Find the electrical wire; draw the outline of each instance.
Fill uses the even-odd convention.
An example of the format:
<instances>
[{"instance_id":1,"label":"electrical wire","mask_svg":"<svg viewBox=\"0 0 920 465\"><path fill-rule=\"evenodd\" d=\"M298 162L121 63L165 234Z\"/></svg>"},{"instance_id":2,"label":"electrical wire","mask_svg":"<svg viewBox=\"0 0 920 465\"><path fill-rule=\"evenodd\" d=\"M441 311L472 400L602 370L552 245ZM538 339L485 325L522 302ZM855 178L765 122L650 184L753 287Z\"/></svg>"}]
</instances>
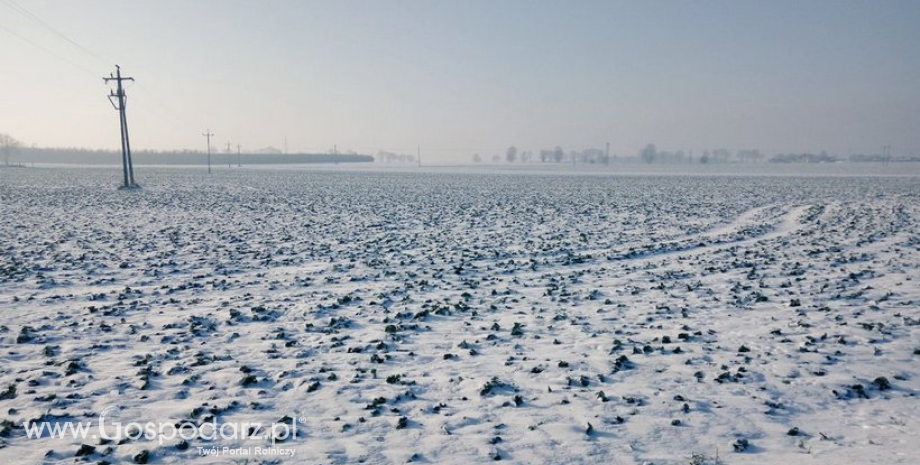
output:
<instances>
[{"instance_id":1,"label":"electrical wire","mask_svg":"<svg viewBox=\"0 0 920 465\"><path fill-rule=\"evenodd\" d=\"M55 35L63 39L88 55L104 64L111 65L110 61L67 36L18 3L14 0L4 0L5 3L15 11L34 22Z\"/></svg>"},{"instance_id":2,"label":"electrical wire","mask_svg":"<svg viewBox=\"0 0 920 465\"><path fill-rule=\"evenodd\" d=\"M107 66L111 65L111 61L71 38L14 0L1 0L4 5L68 43L90 57ZM165 100L153 89L146 85L140 85L132 81L132 87L138 90L152 102L158 111L172 121L188 121L187 117L166 105ZM97 72L93 71L18 33L0 24L0 29L58 59L63 61L92 76L97 76ZM425 152L495 152L496 150L456 149L444 148L426 148ZM389 150L412 152L415 148L393 148ZM369 147L355 147L359 150L371 150L376 149ZM327 149L322 149L317 152L327 151Z\"/></svg>"},{"instance_id":3,"label":"electrical wire","mask_svg":"<svg viewBox=\"0 0 920 465\"><path fill-rule=\"evenodd\" d=\"M51 50L12 30L0 24L0 28L11 35L41 50L46 53L67 63L82 71L94 76L98 75L97 73L88 69L77 63L67 58L62 56Z\"/></svg>"}]
</instances>

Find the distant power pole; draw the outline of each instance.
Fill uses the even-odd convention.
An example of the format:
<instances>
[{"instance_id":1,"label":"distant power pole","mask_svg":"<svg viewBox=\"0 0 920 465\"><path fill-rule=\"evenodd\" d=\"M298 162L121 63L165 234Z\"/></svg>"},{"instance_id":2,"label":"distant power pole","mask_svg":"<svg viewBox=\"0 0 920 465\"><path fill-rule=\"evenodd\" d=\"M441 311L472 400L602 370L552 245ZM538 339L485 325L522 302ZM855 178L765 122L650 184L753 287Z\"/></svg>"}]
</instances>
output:
<instances>
[{"instance_id":1,"label":"distant power pole","mask_svg":"<svg viewBox=\"0 0 920 465\"><path fill-rule=\"evenodd\" d=\"M417 146L417 166L420 167L421 167L421 159L420 150L420 146Z\"/></svg>"},{"instance_id":2,"label":"distant power pole","mask_svg":"<svg viewBox=\"0 0 920 465\"><path fill-rule=\"evenodd\" d=\"M238 168L241 167L241 145L239 144L237 144L238 158Z\"/></svg>"},{"instance_id":3,"label":"distant power pole","mask_svg":"<svg viewBox=\"0 0 920 465\"><path fill-rule=\"evenodd\" d=\"M605 164L609 166L610 162L610 143L608 142L606 143L605 154Z\"/></svg>"},{"instance_id":4,"label":"distant power pole","mask_svg":"<svg viewBox=\"0 0 920 465\"><path fill-rule=\"evenodd\" d=\"M201 134L207 138L207 154L208 170L208 174L211 175L211 145L210 143L211 137L215 135L209 131L211 129L207 129L206 133Z\"/></svg>"},{"instance_id":5,"label":"distant power pole","mask_svg":"<svg viewBox=\"0 0 920 465\"><path fill-rule=\"evenodd\" d=\"M226 152L227 154L228 168L232 168L232 163L231 152L232 154L231 148L231 144L229 140L227 143L227 148Z\"/></svg>"},{"instance_id":6,"label":"distant power pole","mask_svg":"<svg viewBox=\"0 0 920 465\"><path fill-rule=\"evenodd\" d=\"M119 112L123 169L123 184L122 188L126 189L139 187L135 182L134 178L126 116L126 95L122 82L125 81L134 81L133 77L122 77L120 73L120 66L116 64L116 72L114 76L110 74L109 78L103 77L104 82L116 81L116 90L111 90L108 98L113 107Z\"/></svg>"}]
</instances>

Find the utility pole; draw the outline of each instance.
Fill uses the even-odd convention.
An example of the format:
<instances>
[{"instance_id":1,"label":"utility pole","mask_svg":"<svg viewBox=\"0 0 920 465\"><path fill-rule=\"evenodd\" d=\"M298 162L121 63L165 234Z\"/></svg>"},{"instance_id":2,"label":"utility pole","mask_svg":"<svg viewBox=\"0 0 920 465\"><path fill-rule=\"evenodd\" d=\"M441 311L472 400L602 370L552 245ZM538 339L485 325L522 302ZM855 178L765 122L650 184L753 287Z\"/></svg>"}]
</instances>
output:
<instances>
[{"instance_id":1,"label":"utility pole","mask_svg":"<svg viewBox=\"0 0 920 465\"><path fill-rule=\"evenodd\" d=\"M420 169L421 165L421 159L420 150L420 146L417 146L417 165Z\"/></svg>"},{"instance_id":2,"label":"utility pole","mask_svg":"<svg viewBox=\"0 0 920 465\"><path fill-rule=\"evenodd\" d=\"M608 167L610 163L610 143L608 142L606 143L605 154L605 163Z\"/></svg>"},{"instance_id":3,"label":"utility pole","mask_svg":"<svg viewBox=\"0 0 920 465\"><path fill-rule=\"evenodd\" d=\"M231 148L231 144L229 140L227 143L227 148L226 152L227 154L228 168L232 168L232 163L231 152L232 154Z\"/></svg>"},{"instance_id":4,"label":"utility pole","mask_svg":"<svg viewBox=\"0 0 920 465\"><path fill-rule=\"evenodd\" d=\"M237 144L238 158L238 168L241 167L241 145L239 144Z\"/></svg>"},{"instance_id":5,"label":"utility pole","mask_svg":"<svg viewBox=\"0 0 920 465\"><path fill-rule=\"evenodd\" d=\"M215 135L209 131L211 130L208 128L206 132L201 135L207 137L207 152L208 172L209 176L211 173L211 149L210 138Z\"/></svg>"},{"instance_id":6,"label":"utility pole","mask_svg":"<svg viewBox=\"0 0 920 465\"><path fill-rule=\"evenodd\" d=\"M103 77L105 83L112 81L116 81L116 90L111 90L108 98L113 107L119 112L123 169L123 189L135 188L139 187L134 180L133 165L130 150L130 144L126 116L126 96L122 82L125 81L134 81L133 77L122 77L120 71L120 66L116 64L116 72L114 76L110 73L109 78Z\"/></svg>"}]
</instances>

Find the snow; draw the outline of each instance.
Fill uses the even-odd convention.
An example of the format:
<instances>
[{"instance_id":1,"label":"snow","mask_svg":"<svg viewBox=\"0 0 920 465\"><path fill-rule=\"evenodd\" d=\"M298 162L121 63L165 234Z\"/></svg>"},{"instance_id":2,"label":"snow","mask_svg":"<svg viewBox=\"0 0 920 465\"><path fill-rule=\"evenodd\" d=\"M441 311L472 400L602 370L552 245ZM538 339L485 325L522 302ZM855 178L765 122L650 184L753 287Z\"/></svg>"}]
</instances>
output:
<instances>
[{"instance_id":1,"label":"snow","mask_svg":"<svg viewBox=\"0 0 920 465\"><path fill-rule=\"evenodd\" d=\"M919 455L920 259L920 182L913 176L796 176L558 175L542 172L397 171L241 169L207 175L192 169L143 169L140 192L118 192L114 169L19 169L0 174L0 394L0 423L0 463L132 462L141 451L149 451L149 463L478 463L498 459L512 463L657 464L716 463L913 463ZM125 422L261 422L269 426L291 417L299 435L278 445L296 450L295 457L204 455L197 447L267 447L266 439L191 440L184 451L173 441L28 438L22 424L32 420L96 422L103 410ZM82 443L96 447L88 456L75 457Z\"/></svg>"}]
</instances>

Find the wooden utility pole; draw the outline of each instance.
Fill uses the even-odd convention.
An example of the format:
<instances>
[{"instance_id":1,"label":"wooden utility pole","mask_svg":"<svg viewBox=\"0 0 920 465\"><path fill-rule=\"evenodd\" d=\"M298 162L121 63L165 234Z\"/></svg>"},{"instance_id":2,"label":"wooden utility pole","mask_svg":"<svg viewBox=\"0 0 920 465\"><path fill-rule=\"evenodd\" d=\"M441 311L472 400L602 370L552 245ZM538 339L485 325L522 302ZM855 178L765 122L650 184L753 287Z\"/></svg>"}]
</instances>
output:
<instances>
[{"instance_id":1,"label":"wooden utility pole","mask_svg":"<svg viewBox=\"0 0 920 465\"><path fill-rule=\"evenodd\" d=\"M133 77L122 77L120 73L120 66L116 64L116 71L114 76L110 73L109 77L102 77L105 83L112 81L116 81L116 90L111 90L108 98L113 107L119 112L123 169L123 189L138 188L134 178L133 165L131 157L130 146L126 116L126 94L122 82L125 81L134 81Z\"/></svg>"},{"instance_id":2,"label":"wooden utility pole","mask_svg":"<svg viewBox=\"0 0 920 465\"><path fill-rule=\"evenodd\" d=\"M420 146L417 146L417 165L420 169L421 165L421 159L420 150Z\"/></svg>"},{"instance_id":3,"label":"wooden utility pole","mask_svg":"<svg viewBox=\"0 0 920 465\"><path fill-rule=\"evenodd\" d=\"M227 143L227 149L226 151L228 164L228 168L232 168L232 160L231 156L232 152L231 147L231 143L229 140Z\"/></svg>"},{"instance_id":4,"label":"wooden utility pole","mask_svg":"<svg viewBox=\"0 0 920 465\"><path fill-rule=\"evenodd\" d=\"M241 167L241 145L239 144L237 144L238 158L238 168Z\"/></svg>"},{"instance_id":5,"label":"wooden utility pole","mask_svg":"<svg viewBox=\"0 0 920 465\"><path fill-rule=\"evenodd\" d=\"M207 128L207 131L201 135L205 136L207 139L207 154L208 170L208 174L211 175L211 149L210 138L215 135L209 131L211 130Z\"/></svg>"}]
</instances>

